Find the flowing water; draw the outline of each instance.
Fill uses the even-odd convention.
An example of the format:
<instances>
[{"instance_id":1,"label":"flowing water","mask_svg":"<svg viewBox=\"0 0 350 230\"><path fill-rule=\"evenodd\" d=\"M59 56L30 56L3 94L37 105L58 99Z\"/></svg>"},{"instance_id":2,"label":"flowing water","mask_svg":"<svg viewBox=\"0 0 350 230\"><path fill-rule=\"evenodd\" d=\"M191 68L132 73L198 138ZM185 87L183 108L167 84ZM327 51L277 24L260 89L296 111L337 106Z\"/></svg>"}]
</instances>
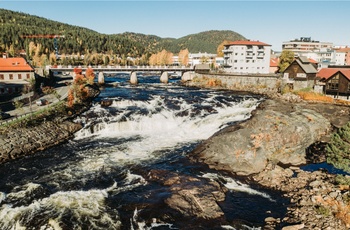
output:
<instances>
[{"instance_id":1,"label":"flowing water","mask_svg":"<svg viewBox=\"0 0 350 230\"><path fill-rule=\"evenodd\" d=\"M85 125L83 129L75 134L75 138L66 143L27 157L0 166L0 229L179 229L260 229L266 216L282 217L286 211L280 194L268 191L221 172L210 170L206 166L194 164L187 159L187 155L196 145L224 127L249 118L261 100L258 96L240 95L227 91L218 91L184 87L178 84L178 79L171 80L169 84L159 84L159 76L140 77L138 86L129 86L128 77L106 77L106 83L112 83L119 86L103 88L91 109L75 120ZM152 170L160 170L171 173L218 181L229 189L225 201L219 204L225 214L224 220L218 221L196 222L180 215L165 205L164 200L171 195L169 188L156 181L147 180L147 174ZM109 107L101 107L99 102L107 99L113 102Z\"/></svg>"}]
</instances>

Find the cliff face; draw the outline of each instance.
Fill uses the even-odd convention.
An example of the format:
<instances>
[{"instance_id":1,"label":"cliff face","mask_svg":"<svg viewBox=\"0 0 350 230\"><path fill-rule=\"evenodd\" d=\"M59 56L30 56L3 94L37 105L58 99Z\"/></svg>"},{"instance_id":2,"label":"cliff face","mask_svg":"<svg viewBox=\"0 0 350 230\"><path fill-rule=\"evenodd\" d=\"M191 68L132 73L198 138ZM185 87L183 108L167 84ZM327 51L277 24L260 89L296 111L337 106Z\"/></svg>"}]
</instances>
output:
<instances>
[{"instance_id":1,"label":"cliff face","mask_svg":"<svg viewBox=\"0 0 350 230\"><path fill-rule=\"evenodd\" d=\"M266 167L268 163L275 165L279 163L287 165L300 165L306 163L306 149L315 142L320 140L332 130L332 125L333 121L338 124L340 119L333 119L334 111L339 111L340 109L328 104L311 105L306 103L291 103L280 100L265 100L253 114L252 118L240 124L224 129L199 145L191 154L191 159L195 161L206 163L210 167L219 170L227 170L240 175L249 175L261 172ZM343 116L348 120L349 116ZM347 114L349 114L348 107Z\"/></svg>"}]
</instances>

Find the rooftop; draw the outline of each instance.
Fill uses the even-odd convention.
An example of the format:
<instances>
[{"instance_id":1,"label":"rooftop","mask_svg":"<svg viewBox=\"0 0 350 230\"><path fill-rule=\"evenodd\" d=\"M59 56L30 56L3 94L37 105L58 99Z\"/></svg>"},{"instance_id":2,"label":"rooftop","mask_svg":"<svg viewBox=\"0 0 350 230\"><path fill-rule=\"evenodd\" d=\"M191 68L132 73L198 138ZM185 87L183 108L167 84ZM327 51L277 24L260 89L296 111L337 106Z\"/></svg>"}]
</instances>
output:
<instances>
[{"instance_id":1,"label":"rooftop","mask_svg":"<svg viewBox=\"0 0 350 230\"><path fill-rule=\"evenodd\" d=\"M226 44L225 45L225 46L232 45L254 45L267 46L271 46L271 45L258 41L242 40L236 40L238 41L233 41Z\"/></svg>"},{"instance_id":2,"label":"rooftop","mask_svg":"<svg viewBox=\"0 0 350 230\"><path fill-rule=\"evenodd\" d=\"M28 64L24 58L0 58L0 72L9 71L34 71L34 69Z\"/></svg>"}]
</instances>

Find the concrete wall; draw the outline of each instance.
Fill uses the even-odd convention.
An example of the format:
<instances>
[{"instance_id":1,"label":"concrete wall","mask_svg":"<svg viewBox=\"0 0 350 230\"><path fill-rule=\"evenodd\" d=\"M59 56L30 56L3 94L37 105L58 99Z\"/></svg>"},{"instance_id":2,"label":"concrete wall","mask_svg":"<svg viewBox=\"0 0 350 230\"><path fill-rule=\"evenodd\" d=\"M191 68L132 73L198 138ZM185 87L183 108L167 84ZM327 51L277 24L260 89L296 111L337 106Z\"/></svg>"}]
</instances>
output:
<instances>
[{"instance_id":1,"label":"concrete wall","mask_svg":"<svg viewBox=\"0 0 350 230\"><path fill-rule=\"evenodd\" d=\"M216 78L220 80L222 84L231 89L239 89L237 90L248 88L253 86L262 88L266 88L278 90L278 88L281 88L283 84L281 75L273 74L250 75L220 74L196 74L197 77L201 78L205 77L212 78Z\"/></svg>"}]
</instances>

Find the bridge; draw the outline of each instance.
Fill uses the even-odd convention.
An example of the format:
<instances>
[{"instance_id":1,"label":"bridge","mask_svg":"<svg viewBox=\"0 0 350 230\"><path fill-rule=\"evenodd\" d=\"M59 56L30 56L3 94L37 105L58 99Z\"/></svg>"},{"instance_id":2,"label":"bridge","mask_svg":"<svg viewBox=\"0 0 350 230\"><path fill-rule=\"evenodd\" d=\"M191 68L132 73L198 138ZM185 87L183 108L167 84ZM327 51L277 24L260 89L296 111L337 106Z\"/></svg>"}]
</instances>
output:
<instances>
[{"instance_id":1,"label":"bridge","mask_svg":"<svg viewBox=\"0 0 350 230\"><path fill-rule=\"evenodd\" d=\"M162 83L167 83L169 78L169 73L174 72L181 73L181 78L185 81L190 80L191 76L190 73L199 71L203 72L203 70L209 70L209 65L198 65L189 67L181 66L105 66L107 67L99 66L94 66L96 67L90 66L85 67L79 66L75 67L69 66L68 67L60 66L49 67L49 73L52 77L54 72L70 72L74 73L74 68L78 68L82 69L83 74L89 67L93 69L95 73L98 73L98 83L104 83L104 73L117 73L119 72L130 73L130 83L134 84L138 83L137 77L137 73L142 72L157 72L161 74L160 79Z\"/></svg>"}]
</instances>

